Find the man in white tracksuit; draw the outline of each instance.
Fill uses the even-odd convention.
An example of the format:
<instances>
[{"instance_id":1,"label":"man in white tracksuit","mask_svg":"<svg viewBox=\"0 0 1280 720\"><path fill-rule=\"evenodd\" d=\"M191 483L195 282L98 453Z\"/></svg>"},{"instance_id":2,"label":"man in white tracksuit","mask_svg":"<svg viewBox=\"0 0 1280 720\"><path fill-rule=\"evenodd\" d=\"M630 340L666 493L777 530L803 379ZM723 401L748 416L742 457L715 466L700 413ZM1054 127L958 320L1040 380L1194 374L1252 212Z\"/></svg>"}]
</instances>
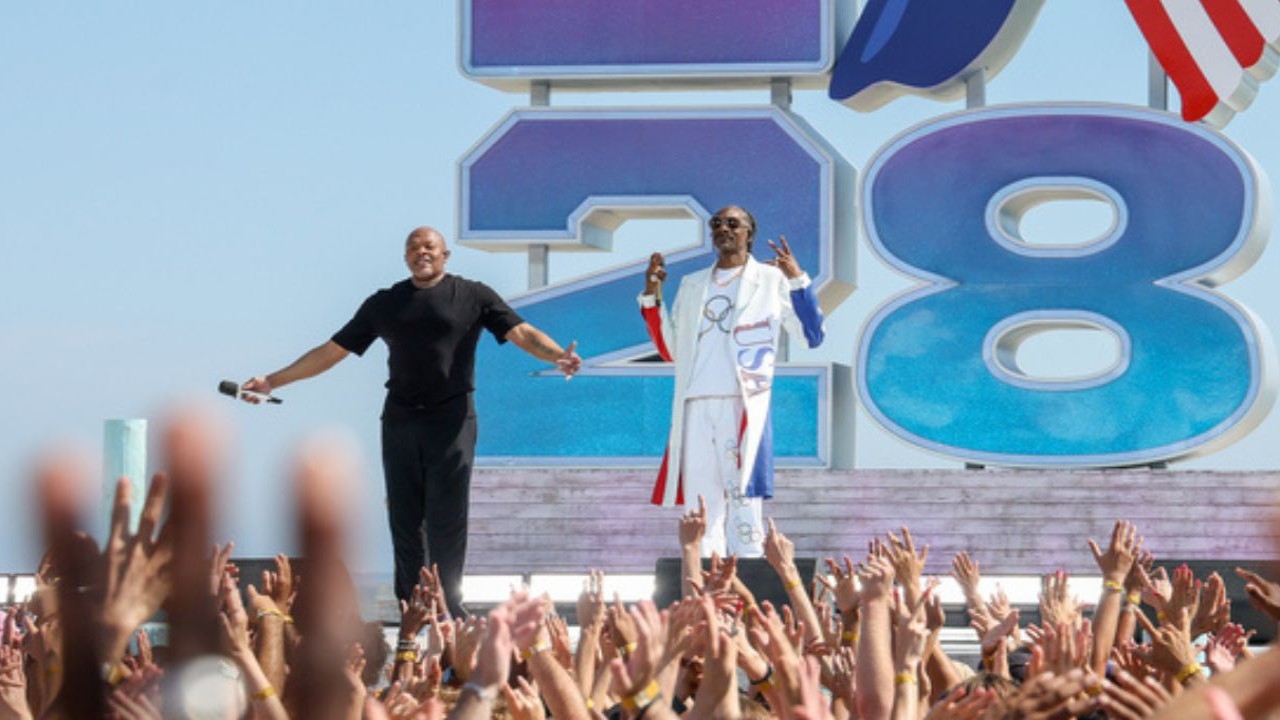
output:
<instances>
[{"instance_id":1,"label":"man in white tracksuit","mask_svg":"<svg viewBox=\"0 0 1280 720\"><path fill-rule=\"evenodd\" d=\"M696 506L698 495L707 501L707 529L702 542L702 554L732 554L743 558L763 555L763 523L761 501L773 496L773 455L769 407L774 365L783 328L795 338L803 334L810 348L818 346L823 340L823 319L808 276L799 268L784 237L768 243L777 256L766 264L750 256L757 223L745 208L729 206L716 213L709 222L717 260L711 268L684 276L670 314L662 304L661 285L666 276L662 254L654 253L647 268L645 289L639 300L648 331L662 358L675 363L675 385L670 436L652 499L654 504Z\"/></svg>"}]
</instances>

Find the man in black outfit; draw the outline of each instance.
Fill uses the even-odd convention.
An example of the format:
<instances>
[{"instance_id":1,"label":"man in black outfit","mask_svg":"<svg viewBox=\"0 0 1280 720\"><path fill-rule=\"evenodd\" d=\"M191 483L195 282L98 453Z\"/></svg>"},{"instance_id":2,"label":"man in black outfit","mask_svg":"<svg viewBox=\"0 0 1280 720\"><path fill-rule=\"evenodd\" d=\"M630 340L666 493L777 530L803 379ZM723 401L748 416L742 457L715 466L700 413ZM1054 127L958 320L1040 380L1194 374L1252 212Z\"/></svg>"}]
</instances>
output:
<instances>
[{"instance_id":1,"label":"man in black outfit","mask_svg":"<svg viewBox=\"0 0 1280 720\"><path fill-rule=\"evenodd\" d=\"M334 336L279 371L250 379L241 386L244 391L266 394L285 385L323 373L353 352L361 356L376 338L382 338L389 347L387 393L382 416L382 454L391 532L395 556L395 596L407 601L426 561L423 543L424 525L430 562L437 565L451 614L462 615L461 584L466 550L470 476L476 439L476 419L473 403L475 351L482 329L487 330L501 343L509 340L534 357L556 364L569 377L582 365L572 342L566 350L541 331L521 319L496 292L484 284L444 273L450 252L442 235L430 227L413 229L405 242L405 261L412 276L372 295ZM250 402L260 401L255 395L241 395Z\"/></svg>"}]
</instances>

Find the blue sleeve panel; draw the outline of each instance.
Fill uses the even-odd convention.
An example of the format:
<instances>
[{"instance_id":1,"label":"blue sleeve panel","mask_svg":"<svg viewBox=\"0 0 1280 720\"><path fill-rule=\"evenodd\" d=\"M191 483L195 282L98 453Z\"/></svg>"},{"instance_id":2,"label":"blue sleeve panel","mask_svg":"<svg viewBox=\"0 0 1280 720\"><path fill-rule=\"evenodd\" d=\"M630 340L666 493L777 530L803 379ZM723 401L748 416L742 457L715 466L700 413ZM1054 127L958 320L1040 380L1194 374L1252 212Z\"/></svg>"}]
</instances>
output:
<instances>
[{"instance_id":1,"label":"blue sleeve panel","mask_svg":"<svg viewBox=\"0 0 1280 720\"><path fill-rule=\"evenodd\" d=\"M811 285L804 288L789 291L794 311L801 323L807 343L809 348L815 348L822 344L825 337L824 324L824 317L821 311L815 294Z\"/></svg>"},{"instance_id":2,"label":"blue sleeve panel","mask_svg":"<svg viewBox=\"0 0 1280 720\"><path fill-rule=\"evenodd\" d=\"M745 495L749 497L758 497L766 500L774 498L774 485L773 481L774 467L773 437L772 428L772 407L765 417L763 431L751 474L748 480Z\"/></svg>"}]
</instances>

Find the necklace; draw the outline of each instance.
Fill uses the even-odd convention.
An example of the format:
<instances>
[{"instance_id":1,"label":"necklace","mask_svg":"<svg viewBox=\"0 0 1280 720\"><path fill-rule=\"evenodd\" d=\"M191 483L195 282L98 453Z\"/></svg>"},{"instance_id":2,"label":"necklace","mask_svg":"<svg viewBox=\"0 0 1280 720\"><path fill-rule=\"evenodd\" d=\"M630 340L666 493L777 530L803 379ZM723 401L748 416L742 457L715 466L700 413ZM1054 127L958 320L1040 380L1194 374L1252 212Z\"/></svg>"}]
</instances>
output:
<instances>
[{"instance_id":1,"label":"necklace","mask_svg":"<svg viewBox=\"0 0 1280 720\"><path fill-rule=\"evenodd\" d=\"M745 263L723 281L716 279L716 272L714 269L711 279L714 284L720 287L726 287L743 274L746 266Z\"/></svg>"}]
</instances>

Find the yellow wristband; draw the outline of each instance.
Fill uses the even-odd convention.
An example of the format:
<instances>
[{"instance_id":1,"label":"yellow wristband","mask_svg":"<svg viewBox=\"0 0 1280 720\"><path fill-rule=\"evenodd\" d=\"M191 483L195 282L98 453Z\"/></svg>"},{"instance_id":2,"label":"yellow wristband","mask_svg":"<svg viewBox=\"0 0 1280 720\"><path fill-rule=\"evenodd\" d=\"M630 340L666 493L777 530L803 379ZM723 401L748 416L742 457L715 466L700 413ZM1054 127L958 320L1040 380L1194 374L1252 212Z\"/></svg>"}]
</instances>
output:
<instances>
[{"instance_id":1,"label":"yellow wristband","mask_svg":"<svg viewBox=\"0 0 1280 720\"><path fill-rule=\"evenodd\" d=\"M1129 604L1135 606L1140 605L1141 601L1141 596L1140 592L1135 592L1127 595L1126 599Z\"/></svg>"},{"instance_id":2,"label":"yellow wristband","mask_svg":"<svg viewBox=\"0 0 1280 720\"><path fill-rule=\"evenodd\" d=\"M857 643L859 636L858 632L854 631L844 631L841 636L843 640L852 643Z\"/></svg>"},{"instance_id":3,"label":"yellow wristband","mask_svg":"<svg viewBox=\"0 0 1280 720\"><path fill-rule=\"evenodd\" d=\"M895 685L900 685L913 683L917 682L916 674L912 672L904 672L896 675L894 679Z\"/></svg>"},{"instance_id":4,"label":"yellow wristband","mask_svg":"<svg viewBox=\"0 0 1280 720\"><path fill-rule=\"evenodd\" d=\"M785 591L790 591L799 588L803 585L803 581L799 579L795 579L784 583L783 587Z\"/></svg>"},{"instance_id":5,"label":"yellow wristband","mask_svg":"<svg viewBox=\"0 0 1280 720\"><path fill-rule=\"evenodd\" d=\"M624 656L629 655L635 651L637 647L637 642L628 643L621 648L621 652Z\"/></svg>"},{"instance_id":6,"label":"yellow wristband","mask_svg":"<svg viewBox=\"0 0 1280 720\"><path fill-rule=\"evenodd\" d=\"M417 662L417 651L402 651L396 653L395 658L397 661L412 662Z\"/></svg>"},{"instance_id":7,"label":"yellow wristband","mask_svg":"<svg viewBox=\"0 0 1280 720\"><path fill-rule=\"evenodd\" d=\"M651 680L643 689L632 695L628 696L622 698L621 703L624 708L632 712L635 712L653 703L660 696L660 687L656 681Z\"/></svg>"},{"instance_id":8,"label":"yellow wristband","mask_svg":"<svg viewBox=\"0 0 1280 720\"><path fill-rule=\"evenodd\" d=\"M1179 683L1181 683L1202 672L1202 666L1198 663L1193 661L1177 674L1176 678Z\"/></svg>"},{"instance_id":9,"label":"yellow wristband","mask_svg":"<svg viewBox=\"0 0 1280 720\"><path fill-rule=\"evenodd\" d=\"M1124 588L1122 584L1116 581L1107 579L1103 581L1103 590L1124 593Z\"/></svg>"},{"instance_id":10,"label":"yellow wristband","mask_svg":"<svg viewBox=\"0 0 1280 720\"><path fill-rule=\"evenodd\" d=\"M520 656L522 660L528 660L535 654L546 651L551 650L553 646L549 643L538 643L520 652ZM633 643L631 647L635 647Z\"/></svg>"},{"instance_id":11,"label":"yellow wristband","mask_svg":"<svg viewBox=\"0 0 1280 720\"><path fill-rule=\"evenodd\" d=\"M271 685L267 685L266 687L252 694L251 699L253 701L261 701L276 696L276 691Z\"/></svg>"}]
</instances>

